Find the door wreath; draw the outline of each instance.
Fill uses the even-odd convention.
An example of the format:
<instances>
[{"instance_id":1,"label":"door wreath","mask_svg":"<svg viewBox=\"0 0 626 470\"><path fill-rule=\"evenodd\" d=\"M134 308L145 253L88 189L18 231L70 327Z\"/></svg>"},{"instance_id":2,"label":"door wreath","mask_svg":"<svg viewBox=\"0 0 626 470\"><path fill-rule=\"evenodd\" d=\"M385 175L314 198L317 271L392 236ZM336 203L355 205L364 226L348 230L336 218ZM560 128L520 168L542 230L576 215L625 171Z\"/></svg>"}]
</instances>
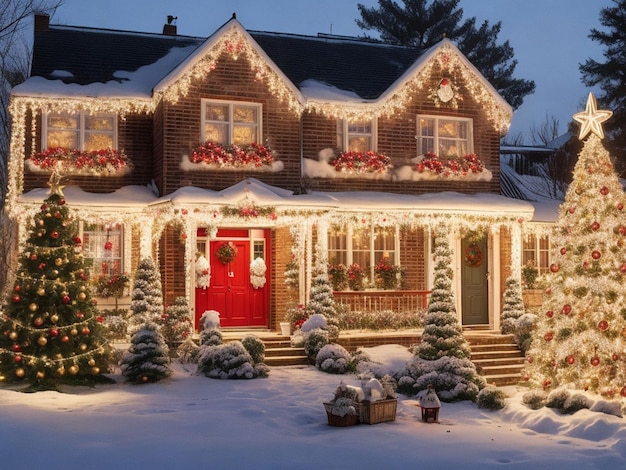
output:
<instances>
[{"instance_id":1,"label":"door wreath","mask_svg":"<svg viewBox=\"0 0 626 470\"><path fill-rule=\"evenodd\" d=\"M482 263L482 252L478 244L472 243L466 248L465 253L464 259L466 266L471 267L479 267Z\"/></svg>"},{"instance_id":2,"label":"door wreath","mask_svg":"<svg viewBox=\"0 0 626 470\"><path fill-rule=\"evenodd\" d=\"M227 242L222 244L216 251L216 255L219 261L223 264L227 264L232 262L236 257L237 253L237 249L235 245L231 242Z\"/></svg>"}]
</instances>

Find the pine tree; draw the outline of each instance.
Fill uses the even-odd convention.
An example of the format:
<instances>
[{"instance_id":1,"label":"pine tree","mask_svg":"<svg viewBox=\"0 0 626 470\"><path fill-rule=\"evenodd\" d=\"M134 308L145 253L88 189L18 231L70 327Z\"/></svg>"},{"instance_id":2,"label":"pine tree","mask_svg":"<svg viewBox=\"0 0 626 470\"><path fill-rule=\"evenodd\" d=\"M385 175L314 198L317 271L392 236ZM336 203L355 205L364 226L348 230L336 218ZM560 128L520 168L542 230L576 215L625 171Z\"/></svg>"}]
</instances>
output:
<instances>
[{"instance_id":1,"label":"pine tree","mask_svg":"<svg viewBox=\"0 0 626 470\"><path fill-rule=\"evenodd\" d=\"M462 328L457 318L452 291L453 273L451 267L451 255L446 234L445 225L440 224L436 227L435 240L435 262L433 287L425 319L424 331L421 342L417 345L415 358L406 365L405 369L397 374L398 388L402 393L414 394L427 389L429 385L434 386L437 394L444 401L466 400L475 400L479 392L485 385L484 379L478 375L476 368L470 359L471 352L468 344L462 332Z\"/></svg>"},{"instance_id":2,"label":"pine tree","mask_svg":"<svg viewBox=\"0 0 626 470\"><path fill-rule=\"evenodd\" d=\"M63 383L86 384L106 380L101 374L108 371L110 351L104 327L98 322L99 315L94 302L85 267L85 262L80 248L81 240L76 236L77 224L71 220L61 189L58 185L52 184L52 193L42 204L39 212L34 215L30 234L20 254L17 274L12 293L2 314L0 328L0 380L8 382L28 382L30 391L56 389Z\"/></svg>"},{"instance_id":3,"label":"pine tree","mask_svg":"<svg viewBox=\"0 0 626 470\"><path fill-rule=\"evenodd\" d=\"M130 307L131 313L128 324L128 330L129 334L133 334L146 323L150 321L158 324L164 312L162 289L160 273L156 267L154 261L150 258L145 258L139 262L134 281Z\"/></svg>"},{"instance_id":4,"label":"pine tree","mask_svg":"<svg viewBox=\"0 0 626 470\"><path fill-rule=\"evenodd\" d=\"M120 366L122 374L128 381L140 383L155 382L168 377L172 375L173 371L169 367L170 362L169 349L163 337L159 331L159 327L155 323L148 321L131 337L131 345L128 351L123 354Z\"/></svg>"},{"instance_id":5,"label":"pine tree","mask_svg":"<svg viewBox=\"0 0 626 470\"><path fill-rule=\"evenodd\" d=\"M574 169L573 180L560 207L553 239L554 252L551 279L534 332L532 345L527 355L528 366L523 376L531 385L545 388L563 386L594 391L610 398L618 394L626 397L626 197L612 165L610 157L601 140L603 133L599 124L611 114L596 110L595 100L591 94L587 106L590 118L582 117L581 139L585 137L585 129L594 133L585 141Z\"/></svg>"},{"instance_id":6,"label":"pine tree","mask_svg":"<svg viewBox=\"0 0 626 470\"><path fill-rule=\"evenodd\" d=\"M503 299L502 319L501 332L504 334L509 334L514 333L516 321L518 319L525 313L525 309L521 293L521 285L519 281L511 275L506 281Z\"/></svg>"},{"instance_id":7,"label":"pine tree","mask_svg":"<svg viewBox=\"0 0 626 470\"><path fill-rule=\"evenodd\" d=\"M310 315L319 314L323 315L326 319L329 341L334 342L338 337L339 333L336 306L332 289L326 269L326 262L321 258L314 269L309 302L307 308Z\"/></svg>"},{"instance_id":8,"label":"pine tree","mask_svg":"<svg viewBox=\"0 0 626 470\"><path fill-rule=\"evenodd\" d=\"M439 224L436 229L435 242L435 262L433 287L424 321L425 325L421 343L418 346L417 354L423 359L432 360L445 356L469 359L471 355L469 346L463 335L462 328L458 320L452 292L452 282L453 274L451 266L451 254L444 225Z\"/></svg>"},{"instance_id":9,"label":"pine tree","mask_svg":"<svg viewBox=\"0 0 626 470\"><path fill-rule=\"evenodd\" d=\"M190 308L186 297L181 296L176 298L173 304L166 307L166 311L160 320L161 332L165 340L169 347L174 347L181 343L191 335L193 331L193 326L190 319Z\"/></svg>"}]
</instances>

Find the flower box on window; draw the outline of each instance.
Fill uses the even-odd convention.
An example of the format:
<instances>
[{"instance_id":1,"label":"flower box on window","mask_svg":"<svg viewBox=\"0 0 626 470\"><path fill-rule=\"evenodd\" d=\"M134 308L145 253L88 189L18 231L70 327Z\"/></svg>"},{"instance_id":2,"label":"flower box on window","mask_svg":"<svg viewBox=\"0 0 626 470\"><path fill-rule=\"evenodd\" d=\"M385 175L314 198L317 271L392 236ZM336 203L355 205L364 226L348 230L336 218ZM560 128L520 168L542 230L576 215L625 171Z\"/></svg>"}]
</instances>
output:
<instances>
[{"instance_id":1,"label":"flower box on window","mask_svg":"<svg viewBox=\"0 0 626 470\"><path fill-rule=\"evenodd\" d=\"M483 172L485 168L481 160L474 154L469 154L462 157L453 157L445 159L441 159L435 154L430 152L425 154L415 166L414 171L421 173L429 172L435 174L446 177L460 177Z\"/></svg>"},{"instance_id":2,"label":"flower box on window","mask_svg":"<svg viewBox=\"0 0 626 470\"><path fill-rule=\"evenodd\" d=\"M217 169L262 170L272 170L274 162L273 153L270 148L261 144L253 143L243 146L239 146L234 144L226 145L210 141L206 141L198 146L193 150L189 159L191 163Z\"/></svg>"},{"instance_id":3,"label":"flower box on window","mask_svg":"<svg viewBox=\"0 0 626 470\"><path fill-rule=\"evenodd\" d=\"M59 147L49 148L41 152L35 153L26 161L32 171L53 172L57 172L61 174L76 174L106 176L117 176L132 169L132 164L127 156L122 150L106 149L83 151Z\"/></svg>"},{"instance_id":4,"label":"flower box on window","mask_svg":"<svg viewBox=\"0 0 626 470\"><path fill-rule=\"evenodd\" d=\"M329 164L334 167L335 171L350 174L362 175L365 174L383 174L388 172L393 166L389 157L381 153L377 153L372 151L363 152L355 151L346 151L336 156L329 161Z\"/></svg>"}]
</instances>

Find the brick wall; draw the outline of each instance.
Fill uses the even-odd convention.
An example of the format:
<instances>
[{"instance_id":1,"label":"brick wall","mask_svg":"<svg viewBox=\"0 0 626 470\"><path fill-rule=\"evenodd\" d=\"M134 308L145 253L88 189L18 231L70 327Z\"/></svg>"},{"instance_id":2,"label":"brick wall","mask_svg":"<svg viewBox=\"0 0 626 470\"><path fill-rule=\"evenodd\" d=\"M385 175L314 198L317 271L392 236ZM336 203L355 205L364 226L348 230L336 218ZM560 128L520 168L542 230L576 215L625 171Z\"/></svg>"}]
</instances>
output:
<instances>
[{"instance_id":1,"label":"brick wall","mask_svg":"<svg viewBox=\"0 0 626 470\"><path fill-rule=\"evenodd\" d=\"M400 234L400 264L404 270L405 274L405 289L412 290L426 290L425 267L425 257L429 255L425 252L424 230L421 228L412 228L402 227Z\"/></svg>"}]
</instances>

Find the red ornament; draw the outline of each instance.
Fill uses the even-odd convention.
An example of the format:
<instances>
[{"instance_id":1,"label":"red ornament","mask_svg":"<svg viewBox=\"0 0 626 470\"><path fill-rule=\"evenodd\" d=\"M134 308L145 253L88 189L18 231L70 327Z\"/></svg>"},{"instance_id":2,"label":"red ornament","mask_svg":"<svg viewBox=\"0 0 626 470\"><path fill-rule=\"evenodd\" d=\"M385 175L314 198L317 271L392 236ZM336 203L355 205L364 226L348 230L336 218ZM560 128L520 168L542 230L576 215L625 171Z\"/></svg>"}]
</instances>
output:
<instances>
[{"instance_id":1,"label":"red ornament","mask_svg":"<svg viewBox=\"0 0 626 470\"><path fill-rule=\"evenodd\" d=\"M593 259L596 260L600 259L601 255L601 252L597 250L594 250L591 254Z\"/></svg>"},{"instance_id":2,"label":"red ornament","mask_svg":"<svg viewBox=\"0 0 626 470\"><path fill-rule=\"evenodd\" d=\"M61 216L60 212L56 211L53 215L54 218L59 219Z\"/></svg>"},{"instance_id":3,"label":"red ornament","mask_svg":"<svg viewBox=\"0 0 626 470\"><path fill-rule=\"evenodd\" d=\"M532 364L534 360L532 356L529 356L527 360L529 364Z\"/></svg>"},{"instance_id":4,"label":"red ornament","mask_svg":"<svg viewBox=\"0 0 626 470\"><path fill-rule=\"evenodd\" d=\"M103 323L104 321L104 317L99 315L99 316L96 317L96 321L99 323Z\"/></svg>"},{"instance_id":5,"label":"red ornament","mask_svg":"<svg viewBox=\"0 0 626 470\"><path fill-rule=\"evenodd\" d=\"M19 362L23 359L22 358L20 355L15 355L14 358L14 362L18 363Z\"/></svg>"},{"instance_id":6,"label":"red ornament","mask_svg":"<svg viewBox=\"0 0 626 470\"><path fill-rule=\"evenodd\" d=\"M570 314L572 309L571 305L567 304L565 304L562 309L562 311L565 315L569 315Z\"/></svg>"},{"instance_id":7,"label":"red ornament","mask_svg":"<svg viewBox=\"0 0 626 470\"><path fill-rule=\"evenodd\" d=\"M61 337L61 341L64 343L70 342L69 341L69 337L66 335L65 335Z\"/></svg>"},{"instance_id":8,"label":"red ornament","mask_svg":"<svg viewBox=\"0 0 626 470\"><path fill-rule=\"evenodd\" d=\"M554 335L554 333L553 332L549 332L544 335L544 340L547 341L551 341L553 339Z\"/></svg>"},{"instance_id":9,"label":"red ornament","mask_svg":"<svg viewBox=\"0 0 626 470\"><path fill-rule=\"evenodd\" d=\"M621 211L622 210L623 210L624 205L622 204L624 203L618 203L617 205L617 209Z\"/></svg>"},{"instance_id":10,"label":"red ornament","mask_svg":"<svg viewBox=\"0 0 626 470\"><path fill-rule=\"evenodd\" d=\"M82 334L86 336L88 336L90 333L90 329L88 327L84 327L82 330Z\"/></svg>"},{"instance_id":11,"label":"red ornament","mask_svg":"<svg viewBox=\"0 0 626 470\"><path fill-rule=\"evenodd\" d=\"M591 228L594 232L595 231L599 230L600 226L600 224L596 221L591 224Z\"/></svg>"},{"instance_id":12,"label":"red ornament","mask_svg":"<svg viewBox=\"0 0 626 470\"><path fill-rule=\"evenodd\" d=\"M608 329L609 325L607 321L605 320L603 320L598 323L598 327L601 331L605 331Z\"/></svg>"},{"instance_id":13,"label":"red ornament","mask_svg":"<svg viewBox=\"0 0 626 470\"><path fill-rule=\"evenodd\" d=\"M550 310L546 312L546 316L549 318L552 318L553 316L553 312L554 311Z\"/></svg>"},{"instance_id":14,"label":"red ornament","mask_svg":"<svg viewBox=\"0 0 626 470\"><path fill-rule=\"evenodd\" d=\"M32 261L38 260L37 259L37 255L35 254L31 254L30 259Z\"/></svg>"},{"instance_id":15,"label":"red ornament","mask_svg":"<svg viewBox=\"0 0 626 470\"><path fill-rule=\"evenodd\" d=\"M605 186L603 186L600 191L602 195L607 195L609 192L609 188Z\"/></svg>"},{"instance_id":16,"label":"red ornament","mask_svg":"<svg viewBox=\"0 0 626 470\"><path fill-rule=\"evenodd\" d=\"M53 231L51 234L51 237L55 239L59 237L59 233L57 231Z\"/></svg>"},{"instance_id":17,"label":"red ornament","mask_svg":"<svg viewBox=\"0 0 626 470\"><path fill-rule=\"evenodd\" d=\"M575 211L575 207L572 206L572 208L571 206L568 210L570 214L573 214Z\"/></svg>"},{"instance_id":18,"label":"red ornament","mask_svg":"<svg viewBox=\"0 0 626 470\"><path fill-rule=\"evenodd\" d=\"M57 337L59 334L59 330L57 328L54 328L50 329L50 335L54 337Z\"/></svg>"},{"instance_id":19,"label":"red ornament","mask_svg":"<svg viewBox=\"0 0 626 470\"><path fill-rule=\"evenodd\" d=\"M562 247L560 250L561 255L565 255L567 251L565 247Z\"/></svg>"},{"instance_id":20,"label":"red ornament","mask_svg":"<svg viewBox=\"0 0 626 470\"><path fill-rule=\"evenodd\" d=\"M188 214L188 210L186 209L182 209L181 211L182 215L186 215Z\"/></svg>"},{"instance_id":21,"label":"red ornament","mask_svg":"<svg viewBox=\"0 0 626 470\"><path fill-rule=\"evenodd\" d=\"M620 394L622 397L626 397L626 386L622 387L621 392L620 390Z\"/></svg>"},{"instance_id":22,"label":"red ornament","mask_svg":"<svg viewBox=\"0 0 626 470\"><path fill-rule=\"evenodd\" d=\"M574 356L572 355L568 355L566 359L566 362L570 365L574 364L575 360Z\"/></svg>"},{"instance_id":23,"label":"red ornament","mask_svg":"<svg viewBox=\"0 0 626 470\"><path fill-rule=\"evenodd\" d=\"M78 311L76 314L77 318L82 319L84 317L84 313L82 311Z\"/></svg>"},{"instance_id":24,"label":"red ornament","mask_svg":"<svg viewBox=\"0 0 626 470\"><path fill-rule=\"evenodd\" d=\"M551 386L551 380L547 379L546 379L543 384L544 388L547 388Z\"/></svg>"},{"instance_id":25,"label":"red ornament","mask_svg":"<svg viewBox=\"0 0 626 470\"><path fill-rule=\"evenodd\" d=\"M21 290L21 285L17 285L17 283L14 287L14 291L16 292L20 292Z\"/></svg>"},{"instance_id":26,"label":"red ornament","mask_svg":"<svg viewBox=\"0 0 626 470\"><path fill-rule=\"evenodd\" d=\"M555 273L559 271L559 265L554 263L550 265L550 271L554 273Z\"/></svg>"},{"instance_id":27,"label":"red ornament","mask_svg":"<svg viewBox=\"0 0 626 470\"><path fill-rule=\"evenodd\" d=\"M524 382L525 381L528 381L530 378L526 373L523 377Z\"/></svg>"},{"instance_id":28,"label":"red ornament","mask_svg":"<svg viewBox=\"0 0 626 470\"><path fill-rule=\"evenodd\" d=\"M595 367L599 365L600 364L600 360L599 357L595 356L591 359L591 365Z\"/></svg>"},{"instance_id":29,"label":"red ornament","mask_svg":"<svg viewBox=\"0 0 626 470\"><path fill-rule=\"evenodd\" d=\"M19 303L21 301L21 297L18 295L14 295L12 299L13 303Z\"/></svg>"},{"instance_id":30,"label":"red ornament","mask_svg":"<svg viewBox=\"0 0 626 470\"><path fill-rule=\"evenodd\" d=\"M21 345L14 343L12 346L12 350L15 352L21 352Z\"/></svg>"},{"instance_id":31,"label":"red ornament","mask_svg":"<svg viewBox=\"0 0 626 470\"><path fill-rule=\"evenodd\" d=\"M624 226L620 226L618 230L618 233L623 236L626 235L626 227Z\"/></svg>"},{"instance_id":32,"label":"red ornament","mask_svg":"<svg viewBox=\"0 0 626 470\"><path fill-rule=\"evenodd\" d=\"M48 208L47 203L46 205L45 203L40 206L40 207L42 211L46 210Z\"/></svg>"},{"instance_id":33,"label":"red ornament","mask_svg":"<svg viewBox=\"0 0 626 470\"><path fill-rule=\"evenodd\" d=\"M42 263L39 264L38 268L41 270L45 269L46 265L46 264L42 262Z\"/></svg>"},{"instance_id":34,"label":"red ornament","mask_svg":"<svg viewBox=\"0 0 626 470\"><path fill-rule=\"evenodd\" d=\"M78 245L82 244L82 241L80 237L76 236L75 238L74 236L73 242Z\"/></svg>"},{"instance_id":35,"label":"red ornament","mask_svg":"<svg viewBox=\"0 0 626 470\"><path fill-rule=\"evenodd\" d=\"M61 299L64 304L69 304L71 302L71 298L67 295L66 295L61 298L63 299Z\"/></svg>"},{"instance_id":36,"label":"red ornament","mask_svg":"<svg viewBox=\"0 0 626 470\"><path fill-rule=\"evenodd\" d=\"M108 241L106 241L104 245L104 249L108 251L112 250L113 246L112 242Z\"/></svg>"},{"instance_id":37,"label":"red ornament","mask_svg":"<svg viewBox=\"0 0 626 470\"><path fill-rule=\"evenodd\" d=\"M615 353L612 356L612 360L615 361L619 360L619 355Z\"/></svg>"}]
</instances>

